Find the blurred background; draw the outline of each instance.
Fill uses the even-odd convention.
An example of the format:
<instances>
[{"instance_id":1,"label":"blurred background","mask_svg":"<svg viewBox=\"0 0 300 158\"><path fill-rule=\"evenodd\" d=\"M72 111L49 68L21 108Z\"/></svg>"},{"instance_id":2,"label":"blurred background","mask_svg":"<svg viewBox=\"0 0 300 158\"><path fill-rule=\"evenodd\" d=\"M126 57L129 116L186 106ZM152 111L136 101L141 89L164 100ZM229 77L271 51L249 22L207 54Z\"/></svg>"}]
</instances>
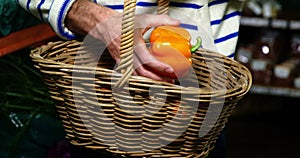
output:
<instances>
[{"instance_id":1,"label":"blurred background","mask_svg":"<svg viewBox=\"0 0 300 158\"><path fill-rule=\"evenodd\" d=\"M275 158L298 157L300 148L299 141L300 140L299 131L296 127L298 123L298 113L300 109L300 15L300 1L294 0L248 0L244 7L242 14L239 39L235 59L239 61L248 67L252 73L253 77L253 85L249 93L242 100L232 115L226 128L226 148L228 158Z\"/></svg>"},{"instance_id":2,"label":"blurred background","mask_svg":"<svg viewBox=\"0 0 300 158\"><path fill-rule=\"evenodd\" d=\"M300 132L297 127L298 121L298 113L300 106L300 0L248 0L244 7L241 20L240 33L235 59L248 67L253 75L253 86L248 94L242 99L230 118L225 130L225 138L227 158L274 158L297 157L300 146ZM0 0L0 99L0 158L42 158L54 147L64 139L65 134L55 109L40 75L33 66L28 55L33 47L51 39L43 38L24 45L13 45L12 48L20 48L9 50L8 40L23 40L31 37L26 34L39 31L26 29L39 25L39 21L17 6L15 0Z\"/></svg>"}]
</instances>

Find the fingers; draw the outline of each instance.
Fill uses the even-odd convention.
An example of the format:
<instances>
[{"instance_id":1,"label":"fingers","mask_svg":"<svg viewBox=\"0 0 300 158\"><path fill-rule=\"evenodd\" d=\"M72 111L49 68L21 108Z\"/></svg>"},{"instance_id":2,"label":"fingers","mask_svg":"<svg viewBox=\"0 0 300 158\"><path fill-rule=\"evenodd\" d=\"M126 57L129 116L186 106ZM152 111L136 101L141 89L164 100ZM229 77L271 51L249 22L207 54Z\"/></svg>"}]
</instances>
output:
<instances>
[{"instance_id":1,"label":"fingers","mask_svg":"<svg viewBox=\"0 0 300 158\"><path fill-rule=\"evenodd\" d=\"M120 61L120 37L116 39L115 39L109 44L107 45L107 49L108 49L110 54L112 57L116 62L117 63L121 62Z\"/></svg>"},{"instance_id":2,"label":"fingers","mask_svg":"<svg viewBox=\"0 0 300 158\"><path fill-rule=\"evenodd\" d=\"M163 76L156 74L153 72L148 70L146 66L141 66L137 68L136 67L134 74L135 75L141 76L153 79L154 80L161 81L170 82L168 83L173 83L175 82L174 79L173 79L169 77Z\"/></svg>"},{"instance_id":3,"label":"fingers","mask_svg":"<svg viewBox=\"0 0 300 158\"><path fill-rule=\"evenodd\" d=\"M161 62L152 56L145 45L140 45L135 47L134 65L135 71L135 75L138 75L150 78L156 80L161 81L165 81L170 83L174 83L174 79L171 78L167 76L161 75L162 74L168 73L172 74L173 72L173 68L168 65L162 62Z\"/></svg>"},{"instance_id":4,"label":"fingers","mask_svg":"<svg viewBox=\"0 0 300 158\"><path fill-rule=\"evenodd\" d=\"M174 72L172 67L165 63L161 62L151 55L151 54L145 44L142 44L135 46L134 51L135 49L135 61L139 61L140 62L136 62L135 65L136 68L142 66L142 65L146 65L149 69L157 72L168 73L172 74Z\"/></svg>"}]
</instances>

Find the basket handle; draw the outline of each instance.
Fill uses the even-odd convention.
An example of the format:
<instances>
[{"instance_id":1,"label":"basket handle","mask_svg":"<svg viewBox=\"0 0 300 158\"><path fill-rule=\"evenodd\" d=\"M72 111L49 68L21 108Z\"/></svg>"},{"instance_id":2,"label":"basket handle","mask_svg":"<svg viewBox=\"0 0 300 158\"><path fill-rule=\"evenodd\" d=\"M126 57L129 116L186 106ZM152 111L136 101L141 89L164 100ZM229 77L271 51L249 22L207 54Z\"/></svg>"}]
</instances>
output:
<instances>
[{"instance_id":1,"label":"basket handle","mask_svg":"<svg viewBox=\"0 0 300 158\"><path fill-rule=\"evenodd\" d=\"M121 87L127 82L129 78L132 74L134 70L133 67L134 39L134 20L135 16L136 0L124 0L124 8L122 18L122 29L121 33L120 52L120 61L118 66L116 69L116 71L120 72L124 75L119 79L115 85L115 87ZM157 14L167 14L168 12L169 0L158 0L158 5Z\"/></svg>"}]
</instances>

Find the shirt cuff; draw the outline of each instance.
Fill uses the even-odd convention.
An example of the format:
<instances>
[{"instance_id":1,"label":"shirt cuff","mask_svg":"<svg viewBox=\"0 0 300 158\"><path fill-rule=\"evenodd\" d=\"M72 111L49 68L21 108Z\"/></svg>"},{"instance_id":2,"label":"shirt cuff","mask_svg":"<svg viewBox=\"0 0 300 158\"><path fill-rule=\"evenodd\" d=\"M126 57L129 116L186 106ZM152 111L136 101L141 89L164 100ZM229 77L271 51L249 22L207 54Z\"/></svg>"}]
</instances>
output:
<instances>
[{"instance_id":1,"label":"shirt cuff","mask_svg":"<svg viewBox=\"0 0 300 158\"><path fill-rule=\"evenodd\" d=\"M67 14L72 5L76 0L54 0L52 4L50 9L49 14L48 20L50 24L54 30L58 35L64 39L69 39L69 40L73 39L77 39L81 37L75 34L66 27L64 23L65 17Z\"/></svg>"}]
</instances>

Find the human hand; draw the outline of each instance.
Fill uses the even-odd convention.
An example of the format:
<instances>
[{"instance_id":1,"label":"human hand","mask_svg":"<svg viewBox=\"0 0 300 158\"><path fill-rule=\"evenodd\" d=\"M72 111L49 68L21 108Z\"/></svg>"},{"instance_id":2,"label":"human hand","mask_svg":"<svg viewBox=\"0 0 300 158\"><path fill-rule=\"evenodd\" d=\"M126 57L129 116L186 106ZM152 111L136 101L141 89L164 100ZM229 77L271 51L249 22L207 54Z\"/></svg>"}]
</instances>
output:
<instances>
[{"instance_id":1,"label":"human hand","mask_svg":"<svg viewBox=\"0 0 300 158\"><path fill-rule=\"evenodd\" d=\"M87 1L81 0L77 0L71 8L71 9L67 16L67 20L69 27L73 31L80 33L89 34L93 37L102 40L106 44L109 51L114 60L118 63L120 62L120 48L121 32L122 14L105 7ZM173 69L168 65L159 61L152 56L149 51L144 40L143 35L152 27L164 25L171 25L176 26L180 24L180 22L176 20L171 18L167 15L162 15L142 14L140 15L136 15L135 19L134 44L134 50L135 54L133 63L135 68L134 75L138 75L161 81L173 82L173 80L169 77L158 75L150 70L156 69L155 70L164 72L173 73ZM86 3L84 4L77 4L75 3Z\"/></svg>"},{"instance_id":2,"label":"human hand","mask_svg":"<svg viewBox=\"0 0 300 158\"><path fill-rule=\"evenodd\" d=\"M162 76L155 73L152 71L155 70L161 72L173 73L173 69L168 65L158 60L152 56L147 47L145 41L143 37L144 35L150 28L163 25L172 25L176 26L180 24L180 22L176 20L171 18L167 15L160 15L144 14L136 15L135 19L134 42L134 58L133 63L135 68L134 75L137 75L147 77L156 80L171 82L173 82L172 78L166 76ZM102 40L107 44L107 47L110 53L117 63L121 60L120 57L121 28L122 16L121 14L115 14L109 18L106 22L103 22L97 25L97 29L93 30L96 32L92 32L93 36Z\"/></svg>"}]
</instances>

